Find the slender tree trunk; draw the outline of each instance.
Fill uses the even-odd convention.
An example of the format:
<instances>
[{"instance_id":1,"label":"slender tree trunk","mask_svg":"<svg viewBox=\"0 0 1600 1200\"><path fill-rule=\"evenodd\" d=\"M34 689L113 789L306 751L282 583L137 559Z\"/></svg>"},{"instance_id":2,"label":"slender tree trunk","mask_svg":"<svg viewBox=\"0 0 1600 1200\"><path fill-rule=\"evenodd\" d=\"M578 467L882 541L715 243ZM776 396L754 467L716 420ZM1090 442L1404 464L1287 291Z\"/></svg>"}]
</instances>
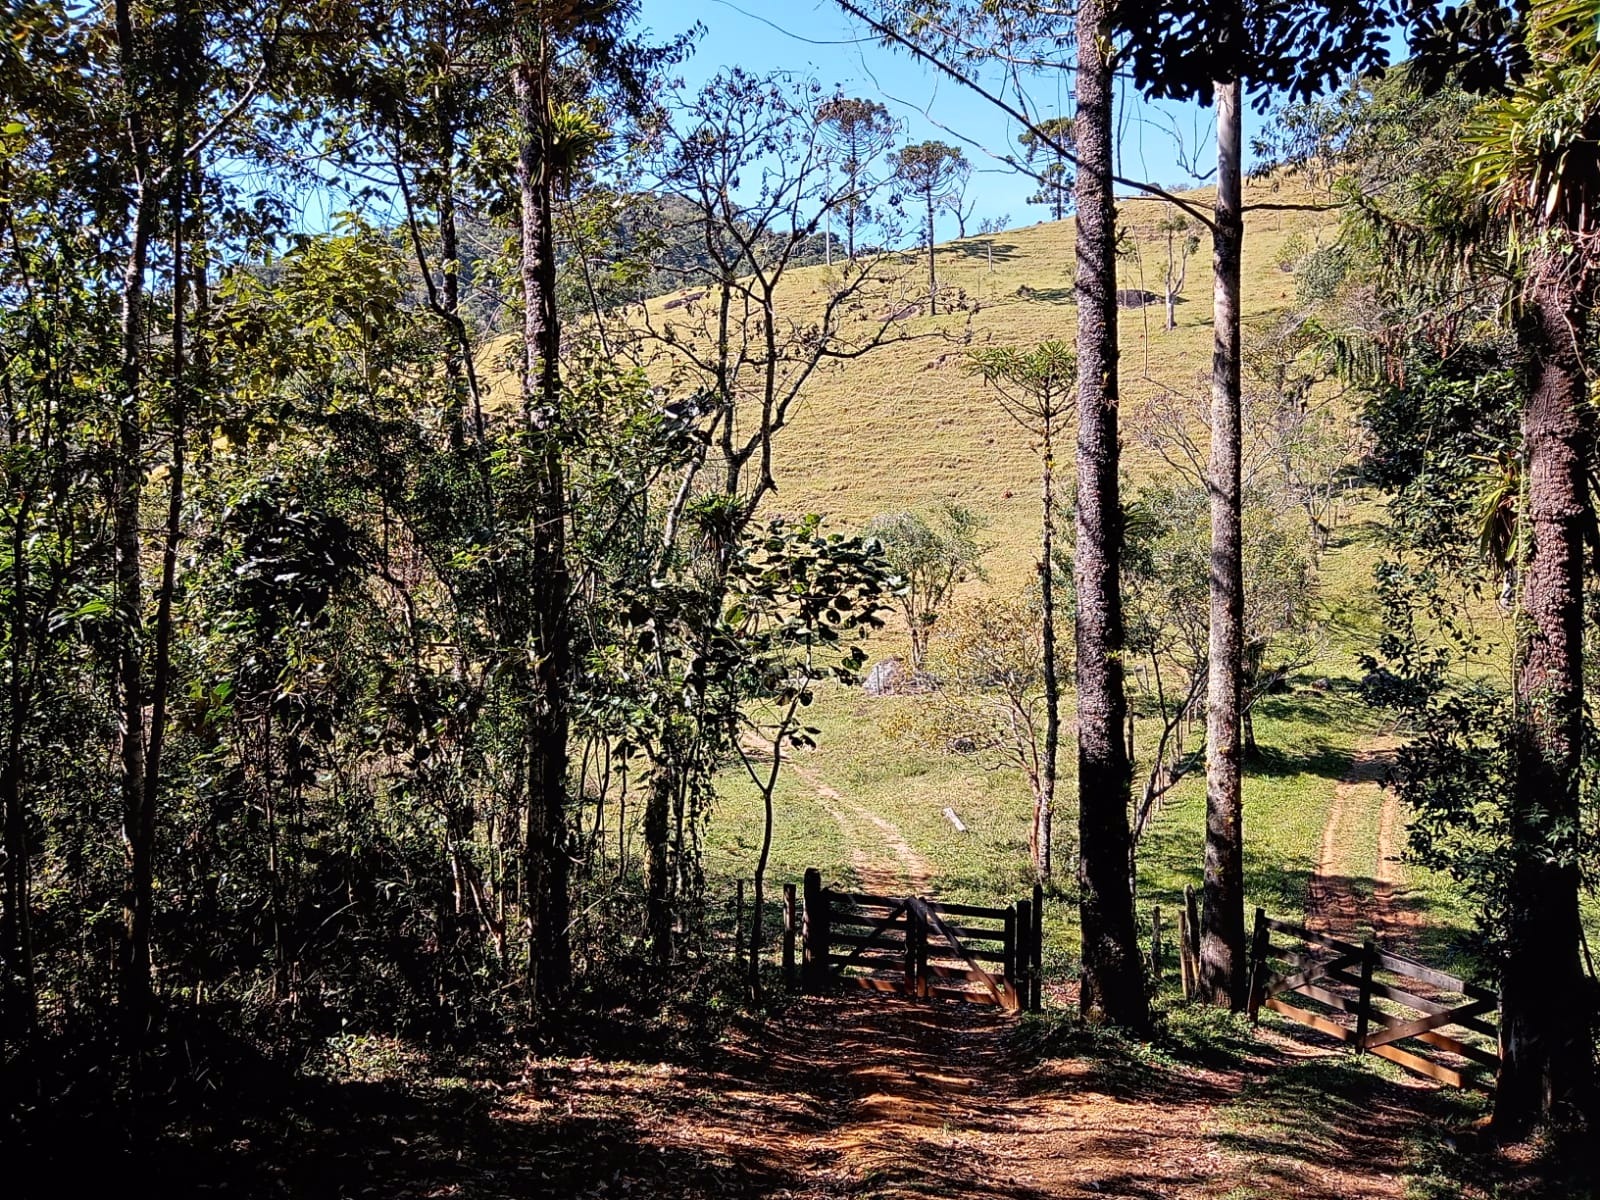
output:
<instances>
[{"instance_id":1,"label":"slender tree trunk","mask_svg":"<svg viewBox=\"0 0 1600 1200\"><path fill-rule=\"evenodd\" d=\"M459 335L461 324L459 295L461 265L454 193L454 176L455 132L449 120L441 116L438 131L441 179L438 191L438 210L441 276L440 283L440 302L451 328L454 343L445 354L445 371L448 384L450 405L447 414L447 432L451 449L460 450L465 444L465 407L469 397L466 375L468 349ZM474 432L481 448L483 438L482 415L474 403Z\"/></svg>"},{"instance_id":2,"label":"slender tree trunk","mask_svg":"<svg viewBox=\"0 0 1600 1200\"><path fill-rule=\"evenodd\" d=\"M1077 143L1079 158L1076 225L1079 395L1077 542L1075 563L1079 765L1080 917L1083 962L1082 1009L1137 1031L1149 1027L1149 1012L1127 871L1131 841L1128 817L1131 769L1121 735L1126 704L1122 667L1123 631L1119 579L1122 527L1118 482L1117 360L1115 290L1115 206L1112 189L1113 72L1104 49L1110 41L1108 0L1082 0L1078 7Z\"/></svg>"},{"instance_id":3,"label":"slender tree trunk","mask_svg":"<svg viewBox=\"0 0 1600 1200\"><path fill-rule=\"evenodd\" d=\"M1210 628L1207 709L1207 805L1200 971L1201 995L1211 1003L1241 1009L1246 985L1242 844L1241 732L1244 616L1241 547L1240 258L1242 247L1242 211L1240 82L1216 83L1218 178L1214 240L1214 341L1209 474L1212 531L1210 573Z\"/></svg>"},{"instance_id":4,"label":"slender tree trunk","mask_svg":"<svg viewBox=\"0 0 1600 1200\"><path fill-rule=\"evenodd\" d=\"M664 746L660 756L654 765L649 782L641 830L645 845L646 928L654 960L660 965L668 964L672 957L671 881L668 858L668 841L671 800L675 791L672 750Z\"/></svg>"},{"instance_id":5,"label":"slender tree trunk","mask_svg":"<svg viewBox=\"0 0 1600 1200\"><path fill-rule=\"evenodd\" d=\"M849 167L851 193L844 212L847 232L847 260L853 263L855 259L855 235L859 209L859 183L861 171L861 165L856 148L852 142Z\"/></svg>"},{"instance_id":6,"label":"slender tree trunk","mask_svg":"<svg viewBox=\"0 0 1600 1200\"><path fill-rule=\"evenodd\" d=\"M931 190L927 193L927 225L929 281L930 315L936 314L936 304L937 290L935 266L935 211L933 194Z\"/></svg>"},{"instance_id":7,"label":"slender tree trunk","mask_svg":"<svg viewBox=\"0 0 1600 1200\"><path fill-rule=\"evenodd\" d=\"M144 602L139 521L145 472L142 417L145 281L156 198L151 185L151 163L141 114L140 64L129 0L117 0L116 15L120 70L130 109L130 140L136 180L122 284L116 458L112 481L113 573L119 636L117 657L120 787L128 867L123 896L123 934L119 965L120 1011L126 1047L136 1054L148 1026L151 1006L151 947L154 826L146 775L147 724L143 666Z\"/></svg>"},{"instance_id":8,"label":"slender tree trunk","mask_svg":"<svg viewBox=\"0 0 1600 1200\"><path fill-rule=\"evenodd\" d=\"M37 1022L37 999L31 928L31 854L29 846L25 784L26 762L23 733L29 714L33 680L24 678L30 650L28 603L29 574L26 538L31 506L25 498L18 509L12 529L10 634L5 757L0 766L0 801L3 805L5 909L0 925L0 952L4 958L0 995L4 1000L4 1022L0 1032L14 1039L23 1050L15 1067L19 1084L32 1079Z\"/></svg>"},{"instance_id":9,"label":"slender tree trunk","mask_svg":"<svg viewBox=\"0 0 1600 1200\"><path fill-rule=\"evenodd\" d=\"M176 570L184 504L189 390L186 310L187 290L185 227L186 219L186 183L190 177L181 162L174 162L171 207L171 238L172 322L170 339L171 371L170 387L172 408L171 457L167 472L168 498L154 625L154 652L150 670L151 680L148 752L145 767L146 804L143 819L149 826L144 835L153 843L155 809L159 792L171 678L171 652ZM182 141L181 127L176 137Z\"/></svg>"},{"instance_id":10,"label":"slender tree trunk","mask_svg":"<svg viewBox=\"0 0 1600 1200\"><path fill-rule=\"evenodd\" d=\"M1580 820L1579 782L1584 702L1583 667L1583 529L1590 515L1585 472L1592 450L1581 412L1586 391L1579 340L1587 324L1575 284L1562 273L1573 268L1550 255L1535 278L1527 333L1535 371L1523 414L1527 480L1526 551L1521 584L1516 673L1517 775L1512 796L1511 836L1514 859L1507 899L1507 955L1502 979L1501 1064L1494 1114L1496 1131L1513 1137L1566 1105L1593 1110L1594 1062L1585 999L1588 993L1580 962L1578 835Z\"/></svg>"},{"instance_id":11,"label":"slender tree trunk","mask_svg":"<svg viewBox=\"0 0 1600 1200\"><path fill-rule=\"evenodd\" d=\"M529 937L527 987L530 1004L539 1008L560 997L570 982L568 835L566 793L570 645L565 540L565 486L560 447L559 333L552 220L550 53L546 32L533 18L514 27L513 54L519 129L518 180L521 203L521 272L524 295L524 336L523 407L535 484L533 488L531 585L533 666L527 708L528 797L524 905Z\"/></svg>"},{"instance_id":12,"label":"slender tree trunk","mask_svg":"<svg viewBox=\"0 0 1600 1200\"><path fill-rule=\"evenodd\" d=\"M1053 548L1055 519L1053 485L1054 461L1053 433L1055 397L1047 399L1043 436L1043 464L1041 480L1042 536L1040 571L1043 663L1046 715L1042 785L1036 798L1035 829L1035 872L1040 880L1049 880L1052 875L1052 831L1060 726L1060 691L1057 667L1054 598Z\"/></svg>"}]
</instances>

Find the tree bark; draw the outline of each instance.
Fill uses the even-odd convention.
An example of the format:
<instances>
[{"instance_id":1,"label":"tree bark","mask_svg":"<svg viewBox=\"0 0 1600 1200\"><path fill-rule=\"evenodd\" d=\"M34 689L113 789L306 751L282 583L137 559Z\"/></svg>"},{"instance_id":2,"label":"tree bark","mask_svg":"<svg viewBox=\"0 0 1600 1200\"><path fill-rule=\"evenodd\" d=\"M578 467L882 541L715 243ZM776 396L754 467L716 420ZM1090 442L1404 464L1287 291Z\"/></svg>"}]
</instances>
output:
<instances>
[{"instance_id":1,"label":"tree bark","mask_svg":"<svg viewBox=\"0 0 1600 1200\"><path fill-rule=\"evenodd\" d=\"M1060 691L1057 667L1053 575L1054 505L1053 479L1054 471L1053 415L1056 401L1053 396L1046 401L1043 434L1041 488L1042 521L1040 574L1043 665L1046 715L1042 777L1042 785L1037 796L1034 826L1034 868L1039 880L1050 880L1053 869L1052 842L1053 811L1056 788L1060 722Z\"/></svg>"},{"instance_id":2,"label":"tree bark","mask_svg":"<svg viewBox=\"0 0 1600 1200\"><path fill-rule=\"evenodd\" d=\"M1242 211L1240 82L1236 80L1216 83L1218 182L1215 212L1212 410L1208 480L1211 510L1210 615L1207 709L1207 801L1200 973L1200 993L1208 1002L1238 1010L1244 1006L1246 981L1242 846L1242 774L1241 735L1244 634L1241 514L1240 274L1243 229Z\"/></svg>"},{"instance_id":3,"label":"tree bark","mask_svg":"<svg viewBox=\"0 0 1600 1200\"><path fill-rule=\"evenodd\" d=\"M115 11L120 77L129 114L129 136L135 186L121 296L116 459L112 482L113 573L118 632L117 667L120 787L128 866L123 895L123 936L119 959L119 1000L125 1048L136 1054L148 1026L151 1004L151 949L154 818L147 789L145 695L142 658L144 601L139 520L145 471L141 400L143 386L145 281L156 198L152 185L150 153L143 118L142 71L130 0L117 0Z\"/></svg>"},{"instance_id":4,"label":"tree bark","mask_svg":"<svg viewBox=\"0 0 1600 1200\"><path fill-rule=\"evenodd\" d=\"M524 908L529 937L527 991L530 1004L538 1009L561 997L570 982L567 797L568 684L570 671L568 584L565 556L565 484L559 441L560 406L559 345L552 212L550 49L546 31L534 19L515 25L512 45L519 142L517 173L521 205L521 273L524 295L523 411L535 497L530 514L531 665L526 709L528 790Z\"/></svg>"},{"instance_id":5,"label":"tree bark","mask_svg":"<svg viewBox=\"0 0 1600 1200\"><path fill-rule=\"evenodd\" d=\"M12 606L10 617L8 686L7 691L8 723L4 761L0 765L0 802L3 806L5 860L3 864L5 907L0 923L0 952L4 958L0 995L4 1000L4 1020L0 1034L13 1038L22 1051L15 1065L18 1081L32 1080L38 1009L31 927L31 852L29 848L24 730L31 706L34 680L24 677L29 653L29 568L26 541L30 504L26 496L19 504L12 531Z\"/></svg>"},{"instance_id":6,"label":"tree bark","mask_svg":"<svg viewBox=\"0 0 1600 1200\"><path fill-rule=\"evenodd\" d=\"M1110 17L1108 0L1083 0L1078 9L1077 147L1078 156L1075 289L1078 314L1079 397L1077 541L1075 564L1079 766L1080 916L1083 965L1081 1003L1084 1010L1136 1031L1149 1028L1149 1013L1127 870L1131 844L1128 816L1131 769L1122 735L1126 704L1122 667L1123 631L1119 581L1122 523L1118 484L1119 451L1115 285L1115 206L1112 188L1113 72L1103 48L1110 44Z\"/></svg>"},{"instance_id":7,"label":"tree bark","mask_svg":"<svg viewBox=\"0 0 1600 1200\"><path fill-rule=\"evenodd\" d=\"M642 833L645 845L646 929L655 963L666 966L672 958L671 878L668 860L669 820L675 788L675 759L672 749L665 747L653 766L642 822Z\"/></svg>"},{"instance_id":8,"label":"tree bark","mask_svg":"<svg viewBox=\"0 0 1600 1200\"><path fill-rule=\"evenodd\" d=\"M1583 711L1583 530L1590 517L1585 471L1591 450L1582 415L1586 392L1579 340L1587 322L1567 263L1550 254L1541 265L1533 283L1531 313L1525 330L1534 367L1523 417L1527 493L1515 684L1516 778L1511 799L1511 844L1514 857L1507 899L1507 953L1502 981L1501 1062L1493 1122L1498 1133L1515 1136L1566 1105L1593 1109L1593 1053L1585 1003L1587 987L1579 959L1580 940L1578 842Z\"/></svg>"}]
</instances>

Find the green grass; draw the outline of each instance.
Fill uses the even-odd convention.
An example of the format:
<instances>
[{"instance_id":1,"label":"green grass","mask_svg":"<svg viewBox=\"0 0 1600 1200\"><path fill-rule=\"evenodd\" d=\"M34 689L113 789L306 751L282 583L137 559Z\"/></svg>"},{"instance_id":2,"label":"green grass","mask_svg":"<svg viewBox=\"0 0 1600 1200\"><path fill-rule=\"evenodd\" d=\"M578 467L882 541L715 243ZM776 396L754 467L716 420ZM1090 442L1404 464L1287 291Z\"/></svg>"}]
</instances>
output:
<instances>
[{"instance_id":1,"label":"green grass","mask_svg":"<svg viewBox=\"0 0 1600 1200\"><path fill-rule=\"evenodd\" d=\"M988 518L988 581L966 585L966 593L1016 594L1033 574L1036 551L1038 463L1026 438L964 366L966 348L1073 337L1076 313L1071 302L1072 224L1046 223L938 248L940 285L966 294L967 311L910 318L899 327L905 337L859 360L829 364L811 382L792 425L777 440L775 512L823 512L835 527L856 528L878 513L958 500ZM1372 493L1356 493L1318 566L1317 599L1327 642L1320 658L1256 711L1260 758L1249 765L1245 786L1247 902L1290 920L1302 915L1334 789L1363 743L1395 731L1358 698L1359 654L1372 650L1382 630L1371 570L1382 553L1383 503ZM971 759L929 752L886 733L896 712L916 698L870 699L855 691L823 690L810 719L822 729L818 747L797 762L813 779L894 824L932 867L938 893L952 899L1005 903L1030 889L1026 847L1031 801L1019 776ZM1145 401L1163 389L1202 395L1212 345L1210 256L1195 257L1174 332L1164 332L1161 306L1121 314L1124 473L1132 488L1167 469L1139 439ZM817 801L815 784L785 769L777 796L769 894L816 865L828 881L857 883L857 854L870 853L882 835L852 819L841 827ZM1149 905L1160 904L1172 925L1184 883L1200 882L1204 808L1204 781L1196 775L1172 790L1139 855L1140 927L1148 937ZM1249 219L1242 276L1246 320L1268 318L1291 301L1295 283L1275 262L1281 245L1297 231L1313 243L1331 237L1334 217L1320 213L1254 213ZM733 880L751 876L761 827L759 797L740 768L720 776L718 804L707 829L707 869L713 890L731 897ZM1055 851L1061 871L1046 910L1048 956L1055 972L1072 970L1076 944L1072 867L1075 838L1075 760L1069 731L1063 740ZM1474 916L1453 882L1411 865L1405 869L1410 902L1426 913L1428 953L1453 963ZM1167 210L1149 201L1128 201L1121 212L1146 262L1119 264L1121 286L1154 288L1163 254L1154 227ZM1377 874L1380 807L1368 797L1352 813L1341 855L1341 870L1369 893ZM820 301L828 275L820 266L792 273L784 298L797 314ZM873 645L874 656L905 653L893 628ZM959 835L941 815L948 804L969 826ZM1588 900L1589 928L1600 932L1600 901ZM1141 760L1152 752L1144 720L1138 729ZM656 321L673 319L661 299L653 303ZM992 273L984 252L987 239L995 243Z\"/></svg>"},{"instance_id":2,"label":"green grass","mask_svg":"<svg viewBox=\"0 0 1600 1200\"><path fill-rule=\"evenodd\" d=\"M936 891L949 900L1003 904L1032 888L1026 847L1032 802L1021 776L967 756L933 753L889 733L900 711L919 702L916 697L869 698L858 690L834 687L821 690L810 720L821 729L817 750L802 753L782 775L776 799L772 881L798 881L806 866L818 866L829 883L859 883L851 850L875 854L878 834L854 820L845 831L817 801L817 782L894 824L933 868ZM1260 701L1254 719L1260 754L1246 769L1245 812L1247 902L1283 919L1301 919L1335 787L1361 745L1383 730L1382 719L1359 700L1357 655L1376 621L1370 583L1379 508L1368 497L1336 533L1319 567L1319 599L1330 634L1326 651L1283 692ZM1204 779L1198 772L1172 789L1140 848L1138 881L1141 937L1147 939L1151 904L1164 910L1169 945L1185 885L1201 883L1205 798ZM1072 973L1077 953L1073 860L1076 824L1075 756L1068 739L1062 753L1055 849L1059 872L1045 910L1047 957L1053 977ZM739 769L722 774L718 807L708 829L708 872L715 887L731 893L733 879L750 876L761 819L759 795ZM1471 923L1451 883L1410 866L1407 882L1438 928L1440 947L1457 944ZM1377 873L1379 808L1374 804L1353 812L1343 863L1347 873L1369 892ZM1135 728L1141 762L1153 752L1154 722L1138 721ZM952 806L969 828L958 834L941 813ZM893 637L874 647L879 654L900 651ZM1063 703L1070 719L1070 692Z\"/></svg>"}]
</instances>

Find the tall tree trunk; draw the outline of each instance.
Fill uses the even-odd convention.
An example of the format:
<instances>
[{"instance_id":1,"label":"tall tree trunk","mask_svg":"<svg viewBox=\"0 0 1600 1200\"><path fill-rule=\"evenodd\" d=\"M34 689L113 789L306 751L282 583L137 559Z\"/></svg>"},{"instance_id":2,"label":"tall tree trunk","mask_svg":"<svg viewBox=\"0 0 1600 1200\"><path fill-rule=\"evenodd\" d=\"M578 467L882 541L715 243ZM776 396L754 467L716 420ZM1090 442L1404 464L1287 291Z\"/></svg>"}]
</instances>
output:
<instances>
[{"instance_id":1,"label":"tall tree trunk","mask_svg":"<svg viewBox=\"0 0 1600 1200\"><path fill-rule=\"evenodd\" d=\"M1587 322L1566 262L1549 255L1535 277L1526 336L1532 352L1533 378L1523 417L1527 477L1526 556L1522 570L1516 670L1517 773L1511 801L1511 840L1514 860L1507 898L1507 954L1502 981L1501 1062L1494 1116L1496 1130L1514 1136L1564 1105L1593 1106L1593 1053L1585 1001L1587 987L1580 964L1578 833L1580 818L1579 778L1583 716L1583 529L1589 514L1585 472L1591 449L1581 412L1586 390L1579 340Z\"/></svg>"},{"instance_id":2,"label":"tall tree trunk","mask_svg":"<svg viewBox=\"0 0 1600 1200\"><path fill-rule=\"evenodd\" d=\"M1121 735L1126 707L1123 678L1123 627L1119 582L1122 524L1118 484L1119 451L1115 285L1115 206L1112 189L1113 72L1105 50L1110 41L1108 0L1082 0L1078 8L1077 144L1079 156L1076 229L1079 384L1077 466L1076 624L1079 763L1080 918L1083 965L1081 1007L1136 1031L1149 1027L1149 1012L1127 871L1131 842L1128 813L1131 767Z\"/></svg>"},{"instance_id":3,"label":"tall tree trunk","mask_svg":"<svg viewBox=\"0 0 1600 1200\"><path fill-rule=\"evenodd\" d=\"M933 194L930 189L927 195L927 223L930 315L936 314L936 304L937 290L935 264L935 210Z\"/></svg>"},{"instance_id":4,"label":"tall tree trunk","mask_svg":"<svg viewBox=\"0 0 1600 1200\"><path fill-rule=\"evenodd\" d=\"M1244 637L1241 513L1240 273L1243 228L1242 211L1240 82L1236 80L1215 84L1218 175L1214 238L1214 338L1209 476L1211 514L1210 617L1207 710L1207 800L1200 975L1201 994L1209 1003L1242 1009L1246 985L1242 844L1241 722Z\"/></svg>"},{"instance_id":5,"label":"tall tree trunk","mask_svg":"<svg viewBox=\"0 0 1600 1200\"><path fill-rule=\"evenodd\" d=\"M189 174L180 160L172 164L171 224L171 279L170 388L172 409L171 454L167 475L168 497L153 633L148 746L145 768L146 798L144 820L151 825L147 835L153 842L155 809L159 791L171 678L171 653L176 569L184 505L189 391L187 360L186 190ZM181 122L175 141L183 142Z\"/></svg>"},{"instance_id":6,"label":"tall tree trunk","mask_svg":"<svg viewBox=\"0 0 1600 1200\"><path fill-rule=\"evenodd\" d=\"M0 923L0 953L4 958L0 997L4 1002L4 1024L0 1026L0 1035L14 1039L22 1052L15 1066L18 1084L31 1080L37 1024L37 998L31 929L31 853L29 847L25 779L27 758L22 734L29 714L34 681L25 675L30 651L28 550L26 542L31 506L26 496L19 505L12 528L9 657L5 758L0 764L0 802L4 824L4 913Z\"/></svg>"},{"instance_id":7,"label":"tall tree trunk","mask_svg":"<svg viewBox=\"0 0 1600 1200\"><path fill-rule=\"evenodd\" d=\"M565 559L565 487L560 445L559 326L556 307L556 272L552 220L550 52L546 31L532 18L515 26L512 46L519 127L518 179L521 203L521 272L524 294L523 412L530 443L531 470L538 475L533 489L531 586L533 663L527 707L527 767L529 774L524 904L529 936L527 985L530 1004L539 1007L561 996L570 982L567 797L568 682L570 667L567 573Z\"/></svg>"},{"instance_id":8,"label":"tall tree trunk","mask_svg":"<svg viewBox=\"0 0 1600 1200\"><path fill-rule=\"evenodd\" d=\"M117 0L115 11L120 77L129 114L128 126L135 187L122 284L117 409L116 457L111 487L113 573L118 632L116 675L118 692L120 791L128 867L123 890L123 935L119 958L119 999L125 1044L131 1053L138 1050L148 1025L152 998L151 948L154 823L146 775L147 724L143 666L144 604L139 521L145 471L142 414L145 282L156 199L152 185L150 153L143 118L143 69L129 0Z\"/></svg>"},{"instance_id":9,"label":"tall tree trunk","mask_svg":"<svg viewBox=\"0 0 1600 1200\"><path fill-rule=\"evenodd\" d=\"M1053 556L1054 526L1055 521L1053 483L1054 468L1053 415L1046 415L1043 433L1043 466L1041 480L1042 531L1040 574L1042 640L1046 717L1042 785L1036 798L1034 863L1036 875L1042 880L1050 880L1053 870L1052 847L1053 808L1056 789L1060 720L1060 692L1056 656ZM1053 414L1056 401L1053 397L1046 401L1046 414Z\"/></svg>"}]
</instances>

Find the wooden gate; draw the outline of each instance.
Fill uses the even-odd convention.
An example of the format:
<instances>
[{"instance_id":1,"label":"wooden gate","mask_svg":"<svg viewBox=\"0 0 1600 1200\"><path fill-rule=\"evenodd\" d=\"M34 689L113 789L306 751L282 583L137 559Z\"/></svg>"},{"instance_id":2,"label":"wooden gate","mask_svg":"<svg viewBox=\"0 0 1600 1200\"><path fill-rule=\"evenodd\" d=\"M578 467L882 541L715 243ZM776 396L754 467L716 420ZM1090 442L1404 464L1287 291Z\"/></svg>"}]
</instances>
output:
<instances>
[{"instance_id":1,"label":"wooden gate","mask_svg":"<svg viewBox=\"0 0 1600 1200\"><path fill-rule=\"evenodd\" d=\"M1496 993L1406 957L1379 949L1372 941L1357 945L1270 918L1258 907L1252 949L1250 1012L1253 1021L1262 1006L1428 1077L1452 1085L1490 1090L1499 1063L1497 1029L1488 1019L1499 1007ZM1313 1002L1315 1009L1287 1001L1288 996Z\"/></svg>"},{"instance_id":2,"label":"wooden gate","mask_svg":"<svg viewBox=\"0 0 1600 1200\"><path fill-rule=\"evenodd\" d=\"M1040 1007L1042 890L1005 908L946 903L919 897L893 897L823 889L819 872L813 868L805 873L802 909L796 914L792 884L785 889L784 967L791 982L796 978L794 952L797 933L802 953L798 979L808 993L823 994L839 986L996 1005L1009 1011L1036 1010Z\"/></svg>"}]
</instances>

